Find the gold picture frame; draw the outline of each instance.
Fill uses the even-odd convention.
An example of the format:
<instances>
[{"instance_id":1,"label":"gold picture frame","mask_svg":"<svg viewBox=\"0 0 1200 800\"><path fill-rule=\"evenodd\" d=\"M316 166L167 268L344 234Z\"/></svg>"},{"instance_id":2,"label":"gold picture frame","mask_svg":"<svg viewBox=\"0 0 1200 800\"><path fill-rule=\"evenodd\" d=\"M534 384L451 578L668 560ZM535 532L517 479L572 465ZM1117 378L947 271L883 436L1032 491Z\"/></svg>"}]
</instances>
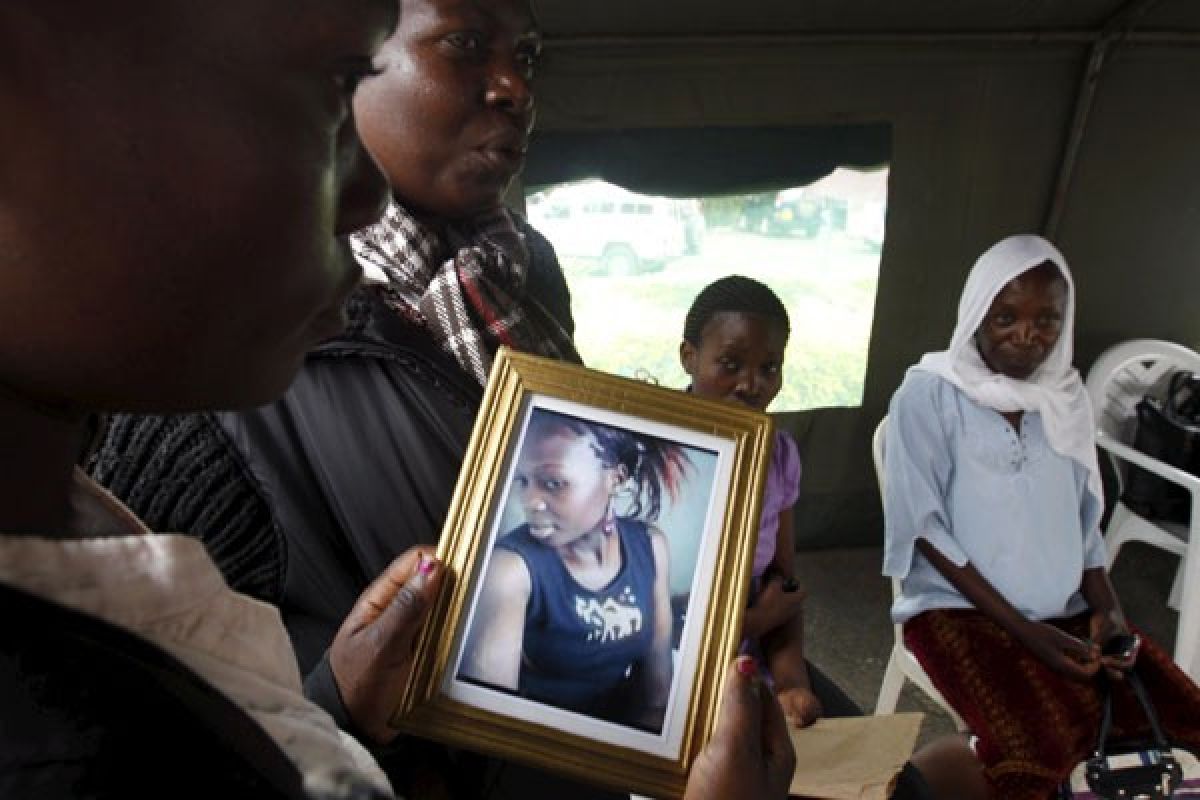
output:
<instances>
[{"instance_id":1,"label":"gold picture frame","mask_svg":"<svg viewBox=\"0 0 1200 800\"><path fill-rule=\"evenodd\" d=\"M762 487L771 453L772 425L767 414L502 348L496 357L438 549L448 577L417 647L413 677L392 718L400 730L628 792L662 798L682 797L689 769L714 730L724 670L737 651L760 519ZM616 606L610 596L601 603L555 569L534 568L547 553L560 553L557 537L573 537L565 516L543 521L544 500L531 500L533 486L557 490L567 482L542 480L537 448L571 442L567 424L635 442L638 462L665 452L675 467L675 503L651 502L670 516L645 518L641 483L630 489L630 469L605 464L603 475L614 477L602 534L592 533L594 541L617 540L621 573L630 575ZM580 626L594 625L585 644L577 633L547 643L545 629L520 628L517 645L507 644L496 619L516 620L507 597L491 589L510 564L518 538L531 545L520 561L525 589L518 612L536 606L548 615L565 614ZM623 669L615 660L554 676L537 671L529 654L538 643L549 660L590 659L605 648L644 647L645 657L623 671L608 696L640 699L601 701L589 695L593 677ZM670 625L663 621L664 584L670 597ZM575 595L566 604L553 602L561 587ZM670 631L669 670L661 642ZM634 586L645 587L654 582L639 604ZM587 674L581 691L571 676ZM596 437L586 439L599 460ZM627 499L622 514L613 498Z\"/></svg>"}]
</instances>

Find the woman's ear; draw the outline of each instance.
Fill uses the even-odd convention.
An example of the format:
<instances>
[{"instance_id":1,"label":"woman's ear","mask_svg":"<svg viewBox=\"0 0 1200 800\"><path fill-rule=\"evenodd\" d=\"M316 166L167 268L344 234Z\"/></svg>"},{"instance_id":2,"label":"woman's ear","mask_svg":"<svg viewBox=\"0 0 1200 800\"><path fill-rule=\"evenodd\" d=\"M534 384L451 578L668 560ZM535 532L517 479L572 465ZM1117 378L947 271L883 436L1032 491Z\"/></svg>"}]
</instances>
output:
<instances>
[{"instance_id":1,"label":"woman's ear","mask_svg":"<svg viewBox=\"0 0 1200 800\"><path fill-rule=\"evenodd\" d=\"M610 469L609 475L610 485L610 494L616 493L629 479L629 473L627 467L623 464L620 464Z\"/></svg>"},{"instance_id":2,"label":"woman's ear","mask_svg":"<svg viewBox=\"0 0 1200 800\"><path fill-rule=\"evenodd\" d=\"M680 363L685 372L690 376L694 377L695 363L697 355L696 347L686 339L681 342L679 350Z\"/></svg>"}]
</instances>

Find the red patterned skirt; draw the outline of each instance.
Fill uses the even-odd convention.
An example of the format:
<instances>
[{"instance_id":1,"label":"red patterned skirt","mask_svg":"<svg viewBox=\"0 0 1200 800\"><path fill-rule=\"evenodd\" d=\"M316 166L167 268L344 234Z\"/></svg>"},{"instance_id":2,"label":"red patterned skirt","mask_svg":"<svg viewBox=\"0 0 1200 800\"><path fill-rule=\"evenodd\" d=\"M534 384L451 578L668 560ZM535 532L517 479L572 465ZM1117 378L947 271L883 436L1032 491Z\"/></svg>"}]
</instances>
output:
<instances>
[{"instance_id":1,"label":"red patterned skirt","mask_svg":"<svg viewBox=\"0 0 1200 800\"><path fill-rule=\"evenodd\" d=\"M975 609L926 611L904 624L905 643L940 692L978 738L977 749L994 797L1000 800L1047 800L1073 768L1091 754L1098 734L1101 712L1100 682L1078 682L1054 672L1000 626ZM1153 701L1161 723L1172 744L1200 755L1200 690L1160 647L1143 637L1136 668ZM1139 737L1150 732L1143 712L1131 690L1122 684L1114 684L1112 737ZM1088 614L1051 622L1080 639L1088 637Z\"/></svg>"}]
</instances>

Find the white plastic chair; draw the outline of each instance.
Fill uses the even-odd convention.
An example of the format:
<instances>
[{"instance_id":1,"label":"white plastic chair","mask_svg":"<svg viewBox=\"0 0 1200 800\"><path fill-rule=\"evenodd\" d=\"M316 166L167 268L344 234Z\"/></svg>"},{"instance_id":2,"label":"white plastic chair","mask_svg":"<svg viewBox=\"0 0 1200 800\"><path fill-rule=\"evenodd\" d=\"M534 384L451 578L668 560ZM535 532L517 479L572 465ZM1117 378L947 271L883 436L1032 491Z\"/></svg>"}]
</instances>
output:
<instances>
[{"instance_id":1,"label":"white plastic chair","mask_svg":"<svg viewBox=\"0 0 1200 800\"><path fill-rule=\"evenodd\" d=\"M966 731L966 726L962 719L946 701L930 680L920 664L904 645L902 626L898 624L894 626L894 642L883 679L875 710L876 715L894 713L905 680L911 681L945 711L950 717L959 731ZM877 426L872 439L872 455L881 497L885 488L884 467L884 442L887 416ZM893 578L891 582L893 599L900 593L900 582Z\"/></svg>"},{"instance_id":2,"label":"white plastic chair","mask_svg":"<svg viewBox=\"0 0 1200 800\"><path fill-rule=\"evenodd\" d=\"M1140 541L1181 556L1167 604L1180 611L1174 659L1195 680L1200 680L1200 556L1188 544L1200 529L1200 479L1130 447L1136 427L1135 407L1145 394L1162 385L1171 370L1184 369L1200 373L1200 354L1178 344L1159 340L1141 339L1123 343L1107 350L1094 362L1087 376L1086 385L1096 417L1096 443L1111 461L1118 480L1118 498L1122 489L1127 465L1133 464L1188 490L1192 498L1189 525L1145 519L1117 500L1106 530L1109 569L1114 564L1123 545L1130 541Z\"/></svg>"}]
</instances>

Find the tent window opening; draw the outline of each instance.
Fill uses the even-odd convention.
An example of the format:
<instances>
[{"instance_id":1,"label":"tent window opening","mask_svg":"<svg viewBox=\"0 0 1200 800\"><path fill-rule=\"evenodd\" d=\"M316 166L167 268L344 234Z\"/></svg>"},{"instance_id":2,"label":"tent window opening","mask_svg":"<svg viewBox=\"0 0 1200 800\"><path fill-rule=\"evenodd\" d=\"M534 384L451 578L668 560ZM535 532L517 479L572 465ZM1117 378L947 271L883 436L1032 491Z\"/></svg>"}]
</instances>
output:
<instances>
[{"instance_id":1,"label":"tent window opening","mask_svg":"<svg viewBox=\"0 0 1200 800\"><path fill-rule=\"evenodd\" d=\"M627 376L650 377L667 387L684 387L688 380L677 359L685 314L696 294L707 284L727 274L743 274L769 285L783 300L792 321L782 389L770 410L774 412L861 405L884 234L888 170L886 166L867 169L839 167L808 184L750 193L676 197L639 194L595 178L541 185L525 196L528 220L554 244L572 293L577 347L589 367Z\"/></svg>"}]
</instances>

